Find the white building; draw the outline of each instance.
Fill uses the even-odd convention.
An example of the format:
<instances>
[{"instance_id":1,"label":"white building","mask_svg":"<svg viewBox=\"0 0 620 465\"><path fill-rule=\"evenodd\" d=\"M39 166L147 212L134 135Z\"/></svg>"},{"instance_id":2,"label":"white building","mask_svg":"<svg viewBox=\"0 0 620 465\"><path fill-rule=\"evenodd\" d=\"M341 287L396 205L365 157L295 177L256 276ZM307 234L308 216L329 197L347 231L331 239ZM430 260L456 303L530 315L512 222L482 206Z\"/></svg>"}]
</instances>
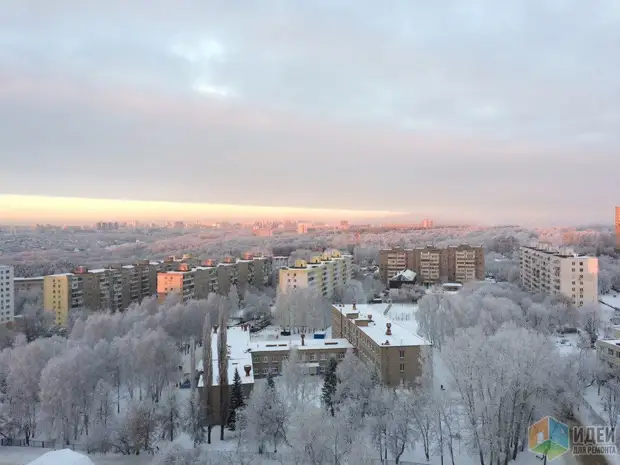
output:
<instances>
[{"instance_id":1,"label":"white building","mask_svg":"<svg viewBox=\"0 0 620 465\"><path fill-rule=\"evenodd\" d=\"M321 256L314 257L308 262L300 259L295 261L293 266L281 268L279 272L278 292L286 294L289 290L296 289L312 289L324 296L330 298L333 296L337 288L346 285L353 276L353 257L350 255L344 255L337 251L323 253Z\"/></svg>"},{"instance_id":2,"label":"white building","mask_svg":"<svg viewBox=\"0 0 620 465\"><path fill-rule=\"evenodd\" d=\"M579 307L589 303L598 301L598 261L597 257L581 256L577 255L570 249L556 249L546 245L541 244L529 246L520 246L520 283L523 288L534 293L539 292L551 295L562 295L569 299L575 306Z\"/></svg>"},{"instance_id":3,"label":"white building","mask_svg":"<svg viewBox=\"0 0 620 465\"><path fill-rule=\"evenodd\" d=\"M0 325L4 325L13 321L14 319L14 274L13 267L0 265Z\"/></svg>"}]
</instances>

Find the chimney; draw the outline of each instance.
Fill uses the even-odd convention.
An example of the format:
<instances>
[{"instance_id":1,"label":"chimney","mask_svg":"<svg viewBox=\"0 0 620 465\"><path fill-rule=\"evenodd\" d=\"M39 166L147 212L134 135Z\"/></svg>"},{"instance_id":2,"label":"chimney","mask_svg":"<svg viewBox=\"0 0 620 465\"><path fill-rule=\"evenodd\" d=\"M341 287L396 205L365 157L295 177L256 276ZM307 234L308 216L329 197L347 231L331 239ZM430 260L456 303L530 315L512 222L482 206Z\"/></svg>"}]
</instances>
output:
<instances>
[{"instance_id":1,"label":"chimney","mask_svg":"<svg viewBox=\"0 0 620 465\"><path fill-rule=\"evenodd\" d=\"M368 314L367 317L368 317L368 321L370 322L374 321L372 319L372 314Z\"/></svg>"},{"instance_id":2,"label":"chimney","mask_svg":"<svg viewBox=\"0 0 620 465\"><path fill-rule=\"evenodd\" d=\"M252 367L251 365L246 365L244 366L245 376L249 378Z\"/></svg>"},{"instance_id":3,"label":"chimney","mask_svg":"<svg viewBox=\"0 0 620 465\"><path fill-rule=\"evenodd\" d=\"M352 308L354 310L356 310L356 304L354 301Z\"/></svg>"},{"instance_id":4,"label":"chimney","mask_svg":"<svg viewBox=\"0 0 620 465\"><path fill-rule=\"evenodd\" d=\"M305 346L305 335L303 332L301 335L301 345L304 346Z\"/></svg>"},{"instance_id":5,"label":"chimney","mask_svg":"<svg viewBox=\"0 0 620 465\"><path fill-rule=\"evenodd\" d=\"M389 323L386 323L386 330L385 334L389 336L393 335L392 334L391 329L391 323L387 322Z\"/></svg>"},{"instance_id":6,"label":"chimney","mask_svg":"<svg viewBox=\"0 0 620 465\"><path fill-rule=\"evenodd\" d=\"M213 325L213 333L216 334L217 334L218 327L217 323L216 325Z\"/></svg>"}]
</instances>

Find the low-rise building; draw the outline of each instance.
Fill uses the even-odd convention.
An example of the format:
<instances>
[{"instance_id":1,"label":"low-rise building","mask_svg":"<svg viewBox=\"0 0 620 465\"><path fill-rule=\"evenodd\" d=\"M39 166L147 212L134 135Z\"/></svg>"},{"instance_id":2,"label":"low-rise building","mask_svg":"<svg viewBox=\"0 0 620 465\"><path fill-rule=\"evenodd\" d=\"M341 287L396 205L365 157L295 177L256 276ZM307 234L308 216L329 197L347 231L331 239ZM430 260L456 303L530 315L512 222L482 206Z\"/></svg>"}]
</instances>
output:
<instances>
[{"instance_id":1,"label":"low-rise building","mask_svg":"<svg viewBox=\"0 0 620 465\"><path fill-rule=\"evenodd\" d=\"M420 336L394 322L382 312L383 306L375 305L347 305L339 304L332 306L332 336L336 338L345 338L352 344L360 358L370 364L374 365L380 375L382 382L389 386L395 387L401 385L409 386L414 385L423 373L423 363L431 358L430 344Z\"/></svg>"},{"instance_id":2,"label":"low-rise building","mask_svg":"<svg viewBox=\"0 0 620 465\"><path fill-rule=\"evenodd\" d=\"M255 378L263 378L269 374L278 375L281 371L283 362L288 359L291 350L297 350L299 354L299 360L306 368L308 374L313 375L323 374L330 359L333 358L339 361L344 359L347 351L355 347L345 339L317 339L301 334L299 340L254 341L248 346L251 352Z\"/></svg>"}]
</instances>

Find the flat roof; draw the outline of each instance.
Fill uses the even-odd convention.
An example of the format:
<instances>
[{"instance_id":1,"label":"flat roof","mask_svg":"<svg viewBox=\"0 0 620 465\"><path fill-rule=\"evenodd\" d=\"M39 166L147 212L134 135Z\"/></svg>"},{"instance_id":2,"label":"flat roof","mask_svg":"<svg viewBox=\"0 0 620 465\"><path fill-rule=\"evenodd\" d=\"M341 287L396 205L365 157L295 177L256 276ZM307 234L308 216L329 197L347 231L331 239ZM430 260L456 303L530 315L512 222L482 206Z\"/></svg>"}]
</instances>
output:
<instances>
[{"instance_id":1,"label":"flat roof","mask_svg":"<svg viewBox=\"0 0 620 465\"><path fill-rule=\"evenodd\" d=\"M14 277L14 281L35 281L44 280L44 276L40 276L36 277Z\"/></svg>"},{"instance_id":2,"label":"flat roof","mask_svg":"<svg viewBox=\"0 0 620 465\"><path fill-rule=\"evenodd\" d=\"M285 351L292 349L305 350L315 350L335 348L353 349L353 345L346 339L314 339L311 333L305 337L304 345L301 344L301 339L289 340L253 341L249 346L252 352Z\"/></svg>"},{"instance_id":3,"label":"flat roof","mask_svg":"<svg viewBox=\"0 0 620 465\"><path fill-rule=\"evenodd\" d=\"M548 255L555 256L561 258L578 258L582 259L589 258L596 258L592 257L583 255L579 255L575 253L564 253L560 250L556 249L548 249L540 247L528 245L523 245L520 247L543 253Z\"/></svg>"},{"instance_id":4,"label":"flat roof","mask_svg":"<svg viewBox=\"0 0 620 465\"><path fill-rule=\"evenodd\" d=\"M620 346L620 339L599 339L598 341L607 343Z\"/></svg>"},{"instance_id":5,"label":"flat roof","mask_svg":"<svg viewBox=\"0 0 620 465\"><path fill-rule=\"evenodd\" d=\"M357 320L364 320L368 322L368 326L359 326L357 327L378 345L384 345L387 340L390 346L424 346L431 344L420 336L412 332L395 322L390 318L384 315L384 311L388 308L389 304L382 305L380 304L360 304L356 305L356 310L353 310L353 305L349 304L341 306L335 304L332 306L345 316L349 313L359 313ZM386 335L387 323L391 323L391 335Z\"/></svg>"},{"instance_id":6,"label":"flat roof","mask_svg":"<svg viewBox=\"0 0 620 465\"><path fill-rule=\"evenodd\" d=\"M250 331L244 331L242 327L232 327L227 329L227 345L229 350L228 373L228 383L232 386L235 370L237 369L241 378L242 384L249 384L254 383L254 378L253 367L249 376L245 376L244 366L247 365L253 366L251 352L247 349L250 345ZM212 355L213 377L213 386L219 385L218 346L219 328L217 334L212 334ZM196 367L197 371L203 371L203 365L202 358L197 361ZM204 387L202 375L199 380L198 387ZM201 356L201 348L197 348L197 357Z\"/></svg>"}]
</instances>

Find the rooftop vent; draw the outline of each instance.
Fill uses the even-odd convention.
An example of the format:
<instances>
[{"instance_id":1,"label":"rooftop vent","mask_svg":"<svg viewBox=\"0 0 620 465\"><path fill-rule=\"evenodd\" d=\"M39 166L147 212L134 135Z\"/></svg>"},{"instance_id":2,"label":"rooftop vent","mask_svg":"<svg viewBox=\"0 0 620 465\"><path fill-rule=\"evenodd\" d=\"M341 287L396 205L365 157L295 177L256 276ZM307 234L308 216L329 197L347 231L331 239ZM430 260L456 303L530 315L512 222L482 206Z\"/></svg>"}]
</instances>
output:
<instances>
[{"instance_id":1,"label":"rooftop vent","mask_svg":"<svg viewBox=\"0 0 620 465\"><path fill-rule=\"evenodd\" d=\"M244 366L245 376L249 378L252 367L251 365L246 365Z\"/></svg>"},{"instance_id":2,"label":"rooftop vent","mask_svg":"<svg viewBox=\"0 0 620 465\"><path fill-rule=\"evenodd\" d=\"M393 335L392 334L391 329L391 323L387 322L389 323L386 323L386 330L385 334L389 336Z\"/></svg>"},{"instance_id":3,"label":"rooftop vent","mask_svg":"<svg viewBox=\"0 0 620 465\"><path fill-rule=\"evenodd\" d=\"M324 343L326 345L338 345L338 342L336 341L329 341Z\"/></svg>"}]
</instances>

